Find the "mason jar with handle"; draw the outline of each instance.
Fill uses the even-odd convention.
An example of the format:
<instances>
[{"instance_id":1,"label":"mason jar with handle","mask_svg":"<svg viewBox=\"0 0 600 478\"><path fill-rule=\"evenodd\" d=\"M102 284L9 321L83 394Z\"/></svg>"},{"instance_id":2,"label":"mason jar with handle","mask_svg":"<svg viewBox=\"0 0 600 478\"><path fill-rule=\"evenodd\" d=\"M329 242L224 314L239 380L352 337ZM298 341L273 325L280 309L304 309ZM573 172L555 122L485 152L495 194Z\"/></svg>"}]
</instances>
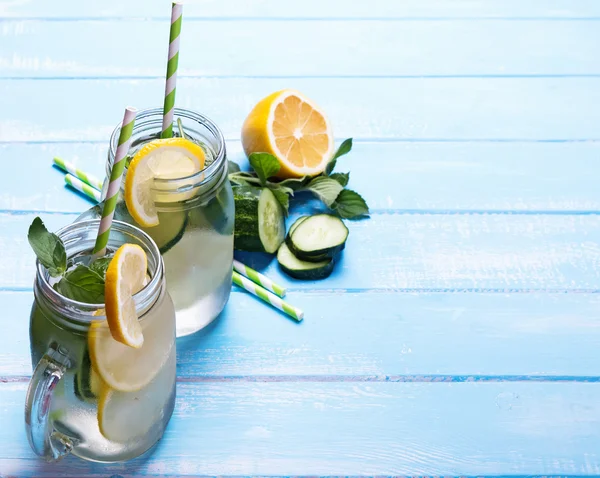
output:
<instances>
[{"instance_id":1,"label":"mason jar with handle","mask_svg":"<svg viewBox=\"0 0 600 478\"><path fill-rule=\"evenodd\" d=\"M148 257L147 285L133 296L145 343L138 350L113 340L104 315L104 304L88 304L75 301L63 296L53 288L53 279L38 261L30 323L31 358L34 370L26 397L25 416L27 436L34 452L49 461L57 460L70 453L87 460L110 462L132 459L147 451L161 438L173 411L175 399L175 381L176 360L174 307L166 289L163 262L156 244L146 233L128 224L113 220L108 248L112 252L125 243L138 244ZM93 220L72 224L56 232L64 243L70 263L76 263L90 255L95 242L99 221Z\"/></svg>"},{"instance_id":2,"label":"mason jar with handle","mask_svg":"<svg viewBox=\"0 0 600 478\"><path fill-rule=\"evenodd\" d=\"M186 138L200 145L205 154L205 165L202 170L190 176L153 180L152 192L160 224L153 227L142 227L132 218L121 193L115 211L115 218L136 225L150 235L156 242L164 259L168 289L175 305L178 337L191 334L203 328L215 319L224 308L230 296L233 259L233 239L235 214L233 193L228 178L228 165L224 138L218 127L207 117L189 110L174 108L174 121L179 122ZM163 115L162 109L149 109L138 112L133 130L129 156L133 157L146 143L160 138ZM120 129L118 125L111 136L106 172L109 176L115 156ZM102 203L80 216L78 220L100 217L102 209ZM179 127L173 126L174 136L180 136Z\"/></svg>"}]
</instances>

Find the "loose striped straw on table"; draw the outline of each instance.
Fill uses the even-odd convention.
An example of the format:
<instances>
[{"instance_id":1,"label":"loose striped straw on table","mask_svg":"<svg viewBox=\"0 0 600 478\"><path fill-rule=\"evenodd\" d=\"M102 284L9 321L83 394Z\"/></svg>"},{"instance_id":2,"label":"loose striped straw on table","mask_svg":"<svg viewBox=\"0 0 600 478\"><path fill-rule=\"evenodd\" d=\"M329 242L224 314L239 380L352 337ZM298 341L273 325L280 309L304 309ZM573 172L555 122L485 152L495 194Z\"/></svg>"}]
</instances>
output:
<instances>
[{"instance_id":1,"label":"loose striped straw on table","mask_svg":"<svg viewBox=\"0 0 600 478\"><path fill-rule=\"evenodd\" d=\"M127 155L130 147L132 132L135 120L136 113L136 109L128 106L125 110L123 121L121 126L119 140L114 162L112 168L98 232L93 254L95 258L105 255L114 213L119 193Z\"/></svg>"},{"instance_id":2,"label":"loose striped straw on table","mask_svg":"<svg viewBox=\"0 0 600 478\"><path fill-rule=\"evenodd\" d=\"M170 32L170 40L168 53L168 57L165 92L162 129L161 138L171 138L173 134L173 122L176 88L177 72L179 56L179 50L180 36L182 21L182 13L183 5L179 2L172 3L172 10Z\"/></svg>"},{"instance_id":3,"label":"loose striped straw on table","mask_svg":"<svg viewBox=\"0 0 600 478\"><path fill-rule=\"evenodd\" d=\"M101 191L103 187L103 183L98 179L94 176L83 171L79 169L73 164L62 159L58 157L54 157L53 160L54 164L76 178L84 182L98 190Z\"/></svg>"},{"instance_id":4,"label":"loose striped straw on table","mask_svg":"<svg viewBox=\"0 0 600 478\"><path fill-rule=\"evenodd\" d=\"M235 284L256 296L267 303L271 304L274 307L284 312L295 320L299 322L303 320L304 315L303 311L293 306L262 287L256 284L247 278L235 271L233 271L232 281Z\"/></svg>"},{"instance_id":5,"label":"loose striped straw on table","mask_svg":"<svg viewBox=\"0 0 600 478\"><path fill-rule=\"evenodd\" d=\"M242 275L250 279L257 284L280 297L284 297L286 293L286 289L259 272L234 259L233 264L233 269Z\"/></svg>"},{"instance_id":6,"label":"loose striped straw on table","mask_svg":"<svg viewBox=\"0 0 600 478\"><path fill-rule=\"evenodd\" d=\"M68 173L65 177L65 182L69 185L74 189L80 192L85 195L89 198L99 202L101 201L101 193L96 189L88 184L84 182L72 175Z\"/></svg>"}]
</instances>

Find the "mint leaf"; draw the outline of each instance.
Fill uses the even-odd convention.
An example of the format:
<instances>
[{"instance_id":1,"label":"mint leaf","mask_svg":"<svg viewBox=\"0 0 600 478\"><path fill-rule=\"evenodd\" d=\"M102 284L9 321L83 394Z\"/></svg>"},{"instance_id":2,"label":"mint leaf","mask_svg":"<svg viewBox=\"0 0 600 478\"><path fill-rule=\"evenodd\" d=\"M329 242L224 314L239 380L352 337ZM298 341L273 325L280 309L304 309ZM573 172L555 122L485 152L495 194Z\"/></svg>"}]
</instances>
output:
<instances>
[{"instance_id":1,"label":"mint leaf","mask_svg":"<svg viewBox=\"0 0 600 478\"><path fill-rule=\"evenodd\" d=\"M311 192L321 199L329 208L334 202L343 189L339 182L334 179L324 176L320 176L313 179L304 189Z\"/></svg>"},{"instance_id":2,"label":"mint leaf","mask_svg":"<svg viewBox=\"0 0 600 478\"><path fill-rule=\"evenodd\" d=\"M106 271L109 265L112 260L112 257L102 257L97 259L90 264L90 269L101 277L104 278L106 274Z\"/></svg>"},{"instance_id":3,"label":"mint leaf","mask_svg":"<svg viewBox=\"0 0 600 478\"><path fill-rule=\"evenodd\" d=\"M295 191L303 188L309 183L312 178L309 176L305 176L301 178L293 178L284 180L278 183L279 185L287 187Z\"/></svg>"},{"instance_id":4,"label":"mint leaf","mask_svg":"<svg viewBox=\"0 0 600 478\"><path fill-rule=\"evenodd\" d=\"M287 193L281 188L270 188L272 192L284 210L285 216L288 216L289 210L289 197Z\"/></svg>"},{"instance_id":5,"label":"mint leaf","mask_svg":"<svg viewBox=\"0 0 600 478\"><path fill-rule=\"evenodd\" d=\"M67 259L64 245L57 235L49 232L40 218L36 217L33 221L28 232L28 240L39 261L49 272L51 276L56 277L61 275L65 272L67 265Z\"/></svg>"},{"instance_id":6,"label":"mint leaf","mask_svg":"<svg viewBox=\"0 0 600 478\"><path fill-rule=\"evenodd\" d=\"M365 201L359 194L352 190L348 189L344 189L338 196L332 206L330 207L343 218L352 219L361 217L369 214L369 208Z\"/></svg>"},{"instance_id":7,"label":"mint leaf","mask_svg":"<svg viewBox=\"0 0 600 478\"><path fill-rule=\"evenodd\" d=\"M350 173L334 173L329 176L330 178L336 180L343 187L347 186L347 185L349 181L349 177Z\"/></svg>"},{"instance_id":8,"label":"mint leaf","mask_svg":"<svg viewBox=\"0 0 600 478\"><path fill-rule=\"evenodd\" d=\"M95 304L104 303L104 291L105 285L103 277L85 265L78 265L76 268L66 273L57 285L57 289L60 294L70 299L90 304Z\"/></svg>"},{"instance_id":9,"label":"mint leaf","mask_svg":"<svg viewBox=\"0 0 600 478\"><path fill-rule=\"evenodd\" d=\"M228 160L228 174L230 174L235 173L240 171L240 168L238 164L230 160Z\"/></svg>"},{"instance_id":10,"label":"mint leaf","mask_svg":"<svg viewBox=\"0 0 600 478\"><path fill-rule=\"evenodd\" d=\"M349 139L344 140L332 157L326 165L325 174L329 176L334 169L338 158L350 152L352 148L352 138L347 138Z\"/></svg>"},{"instance_id":11,"label":"mint leaf","mask_svg":"<svg viewBox=\"0 0 600 478\"><path fill-rule=\"evenodd\" d=\"M265 186L268 178L269 178L276 174L280 169L279 161L272 155L268 153L252 153L249 157L250 164L257 174L261 185Z\"/></svg>"},{"instance_id":12,"label":"mint leaf","mask_svg":"<svg viewBox=\"0 0 600 478\"><path fill-rule=\"evenodd\" d=\"M254 185L258 186L261 185L261 180L254 174L247 172L237 172L229 174L229 179L232 183L244 186Z\"/></svg>"}]
</instances>

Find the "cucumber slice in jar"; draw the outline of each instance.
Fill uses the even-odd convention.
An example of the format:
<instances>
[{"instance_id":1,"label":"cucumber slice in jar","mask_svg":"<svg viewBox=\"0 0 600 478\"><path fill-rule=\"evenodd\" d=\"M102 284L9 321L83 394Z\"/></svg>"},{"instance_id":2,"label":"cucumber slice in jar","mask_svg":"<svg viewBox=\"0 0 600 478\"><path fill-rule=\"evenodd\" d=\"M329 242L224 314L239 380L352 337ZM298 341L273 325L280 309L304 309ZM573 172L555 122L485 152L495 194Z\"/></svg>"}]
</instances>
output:
<instances>
[{"instance_id":1,"label":"cucumber slice in jar","mask_svg":"<svg viewBox=\"0 0 600 478\"><path fill-rule=\"evenodd\" d=\"M344 249L349 232L342 220L337 217L327 214L318 214L308 218L294 228L293 233L288 235L286 239L286 243L293 254L298 258L305 261L315 262L324 260L328 258L332 258Z\"/></svg>"},{"instance_id":2,"label":"cucumber slice in jar","mask_svg":"<svg viewBox=\"0 0 600 478\"><path fill-rule=\"evenodd\" d=\"M280 266L284 272L294 278L308 280L316 280L323 279L329 276L333 270L334 263L332 258L317 262L302 261L292 254L285 242L281 244L277 255L277 259Z\"/></svg>"},{"instance_id":3,"label":"cucumber slice in jar","mask_svg":"<svg viewBox=\"0 0 600 478\"><path fill-rule=\"evenodd\" d=\"M156 243L162 255L168 251L181 240L185 232L188 222L188 212L181 210L175 210L171 211L158 213L160 222L157 226L149 228L139 227L151 237Z\"/></svg>"},{"instance_id":4,"label":"cucumber slice in jar","mask_svg":"<svg viewBox=\"0 0 600 478\"><path fill-rule=\"evenodd\" d=\"M241 250L275 253L285 238L285 223L283 209L273 193L267 188L238 187L234 189L234 195L236 212L235 219L235 237L234 248Z\"/></svg>"}]
</instances>

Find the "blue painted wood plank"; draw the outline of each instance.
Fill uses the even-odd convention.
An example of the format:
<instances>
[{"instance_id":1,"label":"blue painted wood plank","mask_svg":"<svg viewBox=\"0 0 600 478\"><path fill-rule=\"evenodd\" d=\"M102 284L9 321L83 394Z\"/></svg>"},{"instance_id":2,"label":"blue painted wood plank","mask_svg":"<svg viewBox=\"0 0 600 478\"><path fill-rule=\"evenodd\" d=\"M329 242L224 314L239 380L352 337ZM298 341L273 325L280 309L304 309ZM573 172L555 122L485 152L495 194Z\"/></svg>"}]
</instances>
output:
<instances>
[{"instance_id":1,"label":"blue painted wood plank","mask_svg":"<svg viewBox=\"0 0 600 478\"><path fill-rule=\"evenodd\" d=\"M352 153L339 160L338 171L351 171L350 186L360 192L374 211L592 211L600 210L600 192L595 174L589 174L597 169L600 155L600 142L573 143L438 143L375 142L355 142ZM21 211L80 212L90 207L91 201L64 186L63 173L51 166L52 157L59 156L100 177L104 175L107 143L85 143L0 144L0 156L5 164L12 164L12 174L1 181L0 209ZM229 158L249 168L239 141L230 141L227 146ZM378 166L365 168L373 160Z\"/></svg>"},{"instance_id":2,"label":"blue painted wood plank","mask_svg":"<svg viewBox=\"0 0 600 478\"><path fill-rule=\"evenodd\" d=\"M419 475L471 476L476 475L573 475L596 474L600 472L600 389L596 384L476 383L447 384L441 383L215 383L179 384L174 418L153 456L126 464L104 465L69 459L55 465L46 465L33 455L23 435L23 405L26 383L0 383L0 423L0 469L5 475L46 476L169 475Z\"/></svg>"},{"instance_id":3,"label":"blue painted wood plank","mask_svg":"<svg viewBox=\"0 0 600 478\"><path fill-rule=\"evenodd\" d=\"M178 341L178 375L181 380L253 377L257 380L331 381L336 380L438 380L455 381L474 380L553 379L586 380L600 376L598 353L600 342L599 296L594 294L463 294L333 293L329 292L289 293L289 300L305 311L305 321L298 326L245 292L233 292L225 312L217 322L200 333ZM0 349L0 380L30 375L28 319L33 297L31 292L0 292L0 308L3 312L3 345Z\"/></svg>"},{"instance_id":4,"label":"blue painted wood plank","mask_svg":"<svg viewBox=\"0 0 600 478\"><path fill-rule=\"evenodd\" d=\"M268 256L254 253L238 254L241 260L294 290L451 290L492 290L600 291L600 270L595 267L600 259L600 215L535 215L377 214L367 220L348 222L350 233L346 248L332 275L324 281L301 281L288 278ZM0 214L0 247L4 255L0 267L0 288L30 288L33 280L34 256L27 244L26 231L35 215L28 214ZM55 229L72 221L76 215L44 215L49 228ZM297 211L288 221L293 221L304 210Z\"/></svg>"},{"instance_id":5,"label":"blue painted wood plank","mask_svg":"<svg viewBox=\"0 0 600 478\"><path fill-rule=\"evenodd\" d=\"M293 18L383 18L470 18L478 19L493 18L536 18L540 17L557 18L579 18L600 17L600 7L595 0L529 0L525 2L518 0L489 0L483 1L461 0L405 0L401 1L375 0L368 2L347 2L343 0L306 0L299 2L292 0L262 0L258 3L241 0L206 1L200 0L187 0L185 7L186 18ZM95 18L113 20L123 18L167 18L169 13L163 1L134 0L124 3L114 0L94 0L83 2L75 0L63 0L55 5L43 0L7 1L0 4L0 17L15 18Z\"/></svg>"},{"instance_id":6,"label":"blue painted wood plank","mask_svg":"<svg viewBox=\"0 0 600 478\"><path fill-rule=\"evenodd\" d=\"M436 140L525 140L529 141L588 140L600 138L596 125L600 123L600 78L425 78L247 79L184 79L178 83L178 106L198 110L210 117L219 125L227 139L238 139L243 121L255 103L271 92L287 87L295 87L320 104L330 117L337 138L354 137L364 139L402 139L408 141ZM164 80L0 80L0 142L62 141L106 141L126 104L141 108L159 105L164 94ZM45 105L33 112L22 105Z\"/></svg>"},{"instance_id":7,"label":"blue painted wood plank","mask_svg":"<svg viewBox=\"0 0 600 478\"><path fill-rule=\"evenodd\" d=\"M221 22L188 20L182 31L178 76L214 77L229 76L243 77L358 76L517 75L599 75L600 71L597 52L600 41L600 21L451 21L389 22L367 21L237 21ZM141 77L164 78L169 21L151 22L140 19L127 23L127 31L142 47L124 50L120 36L113 34L119 26L113 22L83 21L5 21L0 30L0 77ZM217 48L200 48L211 43L216 38L228 38Z\"/></svg>"}]
</instances>

